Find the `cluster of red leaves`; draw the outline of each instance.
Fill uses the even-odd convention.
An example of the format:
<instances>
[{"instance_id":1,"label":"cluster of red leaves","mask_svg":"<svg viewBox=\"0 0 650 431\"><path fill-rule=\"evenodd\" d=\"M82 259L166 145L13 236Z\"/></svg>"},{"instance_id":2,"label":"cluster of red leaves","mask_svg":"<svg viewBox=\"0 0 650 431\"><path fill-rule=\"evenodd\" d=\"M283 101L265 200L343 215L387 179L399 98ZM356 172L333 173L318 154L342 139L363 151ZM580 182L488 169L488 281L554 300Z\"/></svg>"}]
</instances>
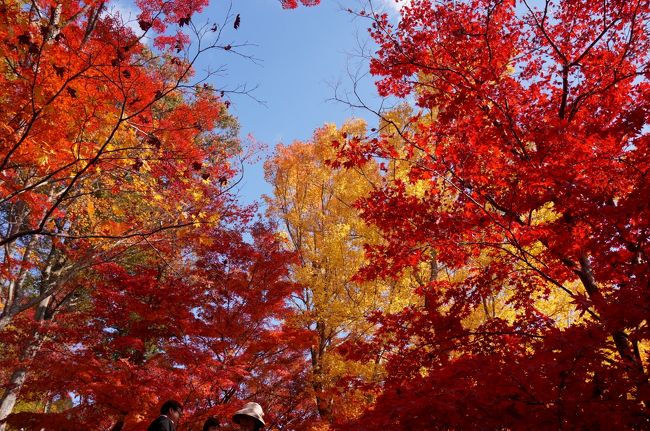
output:
<instances>
[{"instance_id":1,"label":"cluster of red leaves","mask_svg":"<svg viewBox=\"0 0 650 431\"><path fill-rule=\"evenodd\" d=\"M294 9L298 7L300 3L301 4L305 6L314 6L319 4L321 0L280 0L283 8L288 9Z\"/></svg>"},{"instance_id":2,"label":"cluster of red leaves","mask_svg":"<svg viewBox=\"0 0 650 431\"><path fill-rule=\"evenodd\" d=\"M67 429L112 428L119 422L122 429L145 429L164 399L179 399L185 404L184 427L199 426L209 414L228 418L244 399L262 399L269 413L268 423L299 422L302 410L309 406L300 376L304 361L301 353L309 339L303 332L282 329L281 324L291 313L285 300L297 287L288 280L288 267L295 257L284 250L270 228L259 225L248 229L241 225L235 230L221 228L201 233L211 241L190 236L174 246L194 256L194 261L172 268L156 258L127 265L113 263L97 266L81 280L76 280L75 299L46 327L38 327L27 314L10 330L3 333L5 345L18 347L26 341L19 335L35 330L46 331L46 339L29 366L30 377L22 391L24 400L37 399L44 393L54 399L71 399L72 407L62 412L24 412L9 416L8 423L13 426ZM160 250L169 260L174 258L172 250ZM252 243L243 240L244 231L253 237ZM7 358L2 365L11 367L11 359Z\"/></svg>"},{"instance_id":3,"label":"cluster of red leaves","mask_svg":"<svg viewBox=\"0 0 650 431\"><path fill-rule=\"evenodd\" d=\"M358 205L365 219L381 229L386 243L367 249L371 262L359 278L398 277L403 269L431 259L449 275L464 272L467 276L435 281L420 288L425 306L377 318L383 329L367 348L369 357L387 351L387 376L378 389L377 407L353 425L359 429L497 429L617 428L647 428L649 395L648 359L641 346L650 340L648 322L650 306L650 188L649 89L650 7L643 1L590 2L548 1L541 2L473 0L465 2L414 0L402 9L401 22L393 26L386 15L374 17L371 33L380 47L370 66L382 96L414 97L420 110L402 126L386 127L377 139L339 144L341 164L358 165L371 157L394 158L396 136L400 135L400 155L411 163L409 183L426 182L429 190L415 197L404 182L389 182ZM501 295L508 289L512 321L493 319L474 329L462 324L489 297ZM576 313L568 325L537 309L536 299L551 294L572 300ZM433 112L434 121L422 121L422 112Z\"/></svg>"}]
</instances>

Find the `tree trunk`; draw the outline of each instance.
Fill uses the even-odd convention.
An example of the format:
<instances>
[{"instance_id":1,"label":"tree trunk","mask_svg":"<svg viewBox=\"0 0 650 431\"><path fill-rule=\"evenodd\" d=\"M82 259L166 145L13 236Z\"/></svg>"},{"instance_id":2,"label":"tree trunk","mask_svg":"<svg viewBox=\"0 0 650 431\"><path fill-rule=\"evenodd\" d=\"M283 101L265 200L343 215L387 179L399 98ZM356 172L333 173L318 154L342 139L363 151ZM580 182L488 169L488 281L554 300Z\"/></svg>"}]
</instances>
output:
<instances>
[{"instance_id":1,"label":"tree trunk","mask_svg":"<svg viewBox=\"0 0 650 431\"><path fill-rule=\"evenodd\" d=\"M41 295L47 295L40 300L38 307L41 308L43 303L49 304L49 299L63 279L62 274L66 268L64 264L65 260L63 256L58 253L53 244L46 261L41 276L41 285L40 289ZM34 305L20 303L22 287L24 280L24 275L14 289L12 305L6 304L5 308L0 316L0 331L5 329L17 314Z\"/></svg>"},{"instance_id":2,"label":"tree trunk","mask_svg":"<svg viewBox=\"0 0 650 431\"><path fill-rule=\"evenodd\" d=\"M5 431L6 425L3 421L11 414L16 403L21 390L26 380L29 362L33 360L39 350L44 338L44 331L40 330L35 333L33 338L28 345L21 356L19 367L13 372L6 389L0 400L0 431ZM38 309L36 315L36 320L41 324L46 318L48 306L51 300L51 296L48 296L39 303Z\"/></svg>"},{"instance_id":3,"label":"tree trunk","mask_svg":"<svg viewBox=\"0 0 650 431\"><path fill-rule=\"evenodd\" d=\"M325 395L325 386L323 383L322 359L326 349L325 346L325 324L322 322L317 322L317 331L319 335L319 341L317 346L312 347L311 351L312 373L312 379L311 383L313 388L318 412L321 419L331 422L332 418L332 398Z\"/></svg>"},{"instance_id":4,"label":"tree trunk","mask_svg":"<svg viewBox=\"0 0 650 431\"><path fill-rule=\"evenodd\" d=\"M21 367L12 374L9 384L2 397L0 404L0 421L4 421L13 410L17 400L18 395L25 381L27 372L26 368ZM4 423L0 423L0 431L5 431L7 425Z\"/></svg>"},{"instance_id":5,"label":"tree trunk","mask_svg":"<svg viewBox=\"0 0 650 431\"><path fill-rule=\"evenodd\" d=\"M635 345L630 340L624 328L617 322L612 322L607 313L605 300L597 285L589 259L585 254L580 257L580 270L576 271L588 295L593 302L603 321L605 326L609 331L619 355L627 366L629 375L634 382L636 387L640 393L644 393L649 386L648 377L646 373L640 357L635 351ZM640 401L646 408L650 407L644 399Z\"/></svg>"},{"instance_id":6,"label":"tree trunk","mask_svg":"<svg viewBox=\"0 0 650 431\"><path fill-rule=\"evenodd\" d=\"M110 431L120 431L124 428L125 422L125 416L124 416L120 418L119 418L116 422L110 429Z\"/></svg>"}]
</instances>

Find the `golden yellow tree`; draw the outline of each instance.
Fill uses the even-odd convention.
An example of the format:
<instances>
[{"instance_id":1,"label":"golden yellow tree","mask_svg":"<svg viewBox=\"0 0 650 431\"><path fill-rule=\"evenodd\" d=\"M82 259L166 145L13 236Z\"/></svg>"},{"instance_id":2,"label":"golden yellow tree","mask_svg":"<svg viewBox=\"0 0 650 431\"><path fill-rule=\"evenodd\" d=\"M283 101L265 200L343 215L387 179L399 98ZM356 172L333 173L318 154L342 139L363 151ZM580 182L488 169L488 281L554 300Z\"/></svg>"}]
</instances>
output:
<instances>
[{"instance_id":1,"label":"golden yellow tree","mask_svg":"<svg viewBox=\"0 0 650 431\"><path fill-rule=\"evenodd\" d=\"M353 169L335 169L326 162L337 154L332 142L366 134L366 124L361 120L350 120L339 129L332 125L327 125L316 131L312 141L278 146L274 157L266 163L266 178L273 186L274 196L267 199L269 215L277 220L289 247L297 252L300 259L293 272L296 281L303 286L302 292L294 297L295 306L301 311L296 324L315 332L315 338L310 350L311 370L311 384L320 417L327 422L340 415L351 416L364 403L355 392L337 393L336 384L343 376L352 375L367 379L376 378L381 371L379 361L363 364L344 360L335 349L344 342L365 338L372 333L373 325L367 321L368 314L376 310L400 310L412 300L411 288L413 277L369 283L360 283L353 280L354 276L365 263L364 246L381 240L377 232L362 221L354 202L366 195L382 181L379 163L372 161L362 167Z\"/></svg>"}]
</instances>

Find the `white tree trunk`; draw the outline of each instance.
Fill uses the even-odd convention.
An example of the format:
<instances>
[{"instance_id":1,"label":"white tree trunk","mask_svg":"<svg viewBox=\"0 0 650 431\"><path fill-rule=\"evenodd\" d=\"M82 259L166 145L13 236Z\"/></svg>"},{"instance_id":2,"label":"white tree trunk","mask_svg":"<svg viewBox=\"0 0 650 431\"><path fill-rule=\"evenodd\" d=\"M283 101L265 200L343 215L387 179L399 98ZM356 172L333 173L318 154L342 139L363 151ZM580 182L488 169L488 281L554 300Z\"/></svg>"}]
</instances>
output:
<instances>
[{"instance_id":1,"label":"white tree trunk","mask_svg":"<svg viewBox=\"0 0 650 431\"><path fill-rule=\"evenodd\" d=\"M0 431L5 431L6 425L3 421L11 414L16 403L21 390L27 378L27 365L36 355L39 350L44 338L44 331L40 330L35 333L33 338L21 356L19 367L13 372L9 382L0 401ZM39 303L38 309L36 315L37 322L41 323L45 320L47 308L52 297L48 296Z\"/></svg>"}]
</instances>

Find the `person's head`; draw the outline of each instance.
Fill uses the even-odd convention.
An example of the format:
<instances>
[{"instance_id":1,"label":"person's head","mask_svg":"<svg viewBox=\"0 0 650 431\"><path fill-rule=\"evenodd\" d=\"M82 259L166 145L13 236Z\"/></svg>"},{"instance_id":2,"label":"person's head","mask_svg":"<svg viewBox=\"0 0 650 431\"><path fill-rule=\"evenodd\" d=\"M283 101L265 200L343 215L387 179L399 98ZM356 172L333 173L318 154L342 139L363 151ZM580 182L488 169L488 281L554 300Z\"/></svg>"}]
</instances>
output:
<instances>
[{"instance_id":1,"label":"person's head","mask_svg":"<svg viewBox=\"0 0 650 431\"><path fill-rule=\"evenodd\" d=\"M166 415L168 417L174 422L177 423L182 413L182 405L178 401L174 400L166 400L161 407L160 412L162 415Z\"/></svg>"},{"instance_id":2,"label":"person's head","mask_svg":"<svg viewBox=\"0 0 650 431\"><path fill-rule=\"evenodd\" d=\"M261 429L262 425L255 419L251 417L247 416L240 416L237 422L241 431L257 431Z\"/></svg>"},{"instance_id":3,"label":"person's head","mask_svg":"<svg viewBox=\"0 0 650 431\"><path fill-rule=\"evenodd\" d=\"M262 408L259 404L253 402L249 402L241 409L233 415L233 422L239 425L241 431L256 431L262 429L265 425L263 418L264 414Z\"/></svg>"},{"instance_id":4,"label":"person's head","mask_svg":"<svg viewBox=\"0 0 650 431\"><path fill-rule=\"evenodd\" d=\"M203 426L203 431L217 431L220 427L220 423L218 419L213 416L208 418L205 422Z\"/></svg>"}]
</instances>

